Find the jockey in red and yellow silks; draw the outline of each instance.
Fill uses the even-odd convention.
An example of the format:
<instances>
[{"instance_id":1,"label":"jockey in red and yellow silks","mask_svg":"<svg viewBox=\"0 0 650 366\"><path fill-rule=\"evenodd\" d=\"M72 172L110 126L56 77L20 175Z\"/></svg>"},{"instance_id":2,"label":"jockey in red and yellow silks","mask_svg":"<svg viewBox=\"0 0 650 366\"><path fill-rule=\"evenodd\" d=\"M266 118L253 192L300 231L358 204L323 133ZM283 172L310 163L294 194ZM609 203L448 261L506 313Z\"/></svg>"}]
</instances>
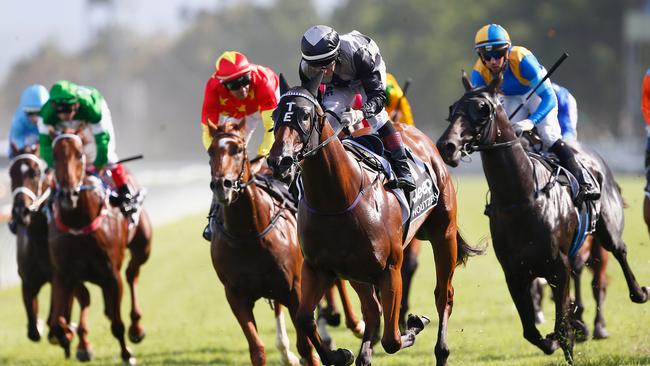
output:
<instances>
[{"instance_id":1,"label":"jockey in red and yellow silks","mask_svg":"<svg viewBox=\"0 0 650 366\"><path fill-rule=\"evenodd\" d=\"M247 59L243 54L233 51L226 51L216 60L216 70L206 83L201 119L202 129L202 142L207 150L212 139L208 131L208 122L216 126L229 119L241 120L246 117L249 130L247 141L261 120L264 128L264 137L257 154L267 155L274 140L273 133L268 131L274 126L271 115L276 106L279 99L279 78L270 68L249 63Z\"/></svg>"},{"instance_id":2,"label":"jockey in red and yellow silks","mask_svg":"<svg viewBox=\"0 0 650 366\"><path fill-rule=\"evenodd\" d=\"M410 104L403 91L395 78L392 74L387 72L386 75L386 92L387 98L385 106L386 111L393 122L404 123L410 125L414 125L412 113ZM397 107L399 103L399 108Z\"/></svg>"}]
</instances>

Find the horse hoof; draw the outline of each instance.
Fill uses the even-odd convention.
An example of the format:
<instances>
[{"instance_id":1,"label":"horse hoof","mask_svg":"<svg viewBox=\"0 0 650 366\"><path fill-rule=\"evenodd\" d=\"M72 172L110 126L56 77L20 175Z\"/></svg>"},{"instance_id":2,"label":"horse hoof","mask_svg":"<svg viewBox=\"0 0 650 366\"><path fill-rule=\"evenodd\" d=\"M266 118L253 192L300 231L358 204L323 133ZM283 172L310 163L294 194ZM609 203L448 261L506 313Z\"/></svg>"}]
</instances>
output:
<instances>
[{"instance_id":1,"label":"horse hoof","mask_svg":"<svg viewBox=\"0 0 650 366\"><path fill-rule=\"evenodd\" d=\"M344 349L337 349L339 350L335 351L334 358L336 360L333 364L333 365L338 366L347 366L351 365L354 361L354 356L350 350Z\"/></svg>"},{"instance_id":2,"label":"horse hoof","mask_svg":"<svg viewBox=\"0 0 650 366\"><path fill-rule=\"evenodd\" d=\"M143 331L139 332L134 328L132 326L129 330L128 334L129 340L133 343L139 343L145 338L146 334L147 333Z\"/></svg>"},{"instance_id":3,"label":"horse hoof","mask_svg":"<svg viewBox=\"0 0 650 366\"><path fill-rule=\"evenodd\" d=\"M59 341L57 337L50 332L48 335L48 342L52 345L59 345Z\"/></svg>"},{"instance_id":4,"label":"horse hoof","mask_svg":"<svg viewBox=\"0 0 650 366\"><path fill-rule=\"evenodd\" d=\"M545 338L541 340L539 347L546 355L550 355L554 353L554 351L560 348L559 342L557 341L555 333L549 333Z\"/></svg>"},{"instance_id":5,"label":"horse hoof","mask_svg":"<svg viewBox=\"0 0 650 366\"><path fill-rule=\"evenodd\" d=\"M282 360L282 364L286 366L300 366L300 360L294 353L289 351L286 355L283 355Z\"/></svg>"},{"instance_id":6,"label":"horse hoof","mask_svg":"<svg viewBox=\"0 0 650 366\"><path fill-rule=\"evenodd\" d=\"M123 365L128 366L133 366L137 365L137 361L135 357L129 357L128 359L124 360L123 361Z\"/></svg>"},{"instance_id":7,"label":"horse hoof","mask_svg":"<svg viewBox=\"0 0 650 366\"><path fill-rule=\"evenodd\" d=\"M362 339L365 331L365 322L362 320L361 320L357 322L356 326L352 331L355 337L359 339Z\"/></svg>"},{"instance_id":8,"label":"horse hoof","mask_svg":"<svg viewBox=\"0 0 650 366\"><path fill-rule=\"evenodd\" d=\"M588 328L584 322L577 320L573 321L573 326L575 330L575 338L576 342L584 342L588 340L590 333Z\"/></svg>"},{"instance_id":9,"label":"horse hoof","mask_svg":"<svg viewBox=\"0 0 650 366\"><path fill-rule=\"evenodd\" d=\"M425 316L418 316L413 314L409 314L408 317L406 325L407 327L407 331L410 330L414 330L416 334L423 330L430 322L429 318Z\"/></svg>"},{"instance_id":10,"label":"horse hoof","mask_svg":"<svg viewBox=\"0 0 650 366\"><path fill-rule=\"evenodd\" d=\"M332 313L326 316L327 324L334 327L338 327L339 326L341 322L341 318L340 313Z\"/></svg>"},{"instance_id":11,"label":"horse hoof","mask_svg":"<svg viewBox=\"0 0 650 366\"><path fill-rule=\"evenodd\" d=\"M78 349L76 353L76 357L78 361L83 362L87 362L91 360L94 356L94 353L89 349Z\"/></svg>"},{"instance_id":12,"label":"horse hoof","mask_svg":"<svg viewBox=\"0 0 650 366\"><path fill-rule=\"evenodd\" d=\"M643 293L639 294L630 293L630 297L632 302L640 304L645 303L648 299L650 295L650 287L642 287L641 292Z\"/></svg>"},{"instance_id":13,"label":"horse hoof","mask_svg":"<svg viewBox=\"0 0 650 366\"><path fill-rule=\"evenodd\" d=\"M31 341L35 342L39 342L41 338L41 335L37 328L32 328L34 329L29 329L28 332L27 336Z\"/></svg>"},{"instance_id":14,"label":"horse hoof","mask_svg":"<svg viewBox=\"0 0 650 366\"><path fill-rule=\"evenodd\" d=\"M605 327L595 327L593 337L593 339L605 339L609 337L608 331L607 331Z\"/></svg>"}]
</instances>

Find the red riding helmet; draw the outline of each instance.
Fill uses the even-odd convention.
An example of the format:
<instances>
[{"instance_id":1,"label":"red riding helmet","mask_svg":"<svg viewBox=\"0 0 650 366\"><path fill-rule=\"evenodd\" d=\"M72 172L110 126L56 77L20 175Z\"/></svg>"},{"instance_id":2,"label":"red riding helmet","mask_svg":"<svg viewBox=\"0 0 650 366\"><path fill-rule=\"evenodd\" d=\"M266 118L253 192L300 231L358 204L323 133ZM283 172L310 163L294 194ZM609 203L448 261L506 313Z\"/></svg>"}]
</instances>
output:
<instances>
[{"instance_id":1,"label":"red riding helmet","mask_svg":"<svg viewBox=\"0 0 650 366\"><path fill-rule=\"evenodd\" d=\"M241 53L234 51L226 51L218 58L215 64L216 70L215 74L217 78L223 82L235 79L249 72L250 72L250 65L246 57Z\"/></svg>"}]
</instances>

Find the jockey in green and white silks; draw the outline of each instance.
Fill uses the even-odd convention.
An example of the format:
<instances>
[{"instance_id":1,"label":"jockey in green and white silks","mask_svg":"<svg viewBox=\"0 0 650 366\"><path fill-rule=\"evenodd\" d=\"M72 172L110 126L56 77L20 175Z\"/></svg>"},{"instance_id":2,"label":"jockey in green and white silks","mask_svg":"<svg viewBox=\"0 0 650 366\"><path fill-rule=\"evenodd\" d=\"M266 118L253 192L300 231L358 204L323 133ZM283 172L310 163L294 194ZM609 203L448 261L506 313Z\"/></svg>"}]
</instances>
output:
<instances>
[{"instance_id":1,"label":"jockey in green and white silks","mask_svg":"<svg viewBox=\"0 0 650 366\"><path fill-rule=\"evenodd\" d=\"M111 171L112 177L117 189L118 195L110 202L117 206L122 205L132 199L132 193L127 183L127 176L121 164L117 163L118 157L115 151L114 130L110 111L104 98L95 88L82 86L66 80L60 80L53 85L50 91L50 97L41 110L42 121L38 123L41 158L52 168L53 164L51 129L58 130L65 128L77 129L86 128L94 135L94 160L92 164L95 168L105 168ZM92 160L92 146L85 148L88 155Z\"/></svg>"},{"instance_id":2,"label":"jockey in green and white silks","mask_svg":"<svg viewBox=\"0 0 650 366\"><path fill-rule=\"evenodd\" d=\"M475 88L489 84L495 76L502 74L503 80L500 86L501 102L509 117L521 103L523 107L512 117L511 123L516 132L520 133L526 125L534 124L542 141L544 150L548 150L556 154L562 166L569 170L576 178L581 186L577 201L598 199L600 195L598 188L585 178L585 172L576 159L574 150L563 142L558 117L557 98L552 86L550 79L546 79L537 89L530 99L526 100L527 95L537 86L546 75L546 70L538 61L531 51L521 46L512 46L509 35L504 28L496 24L489 24L482 27L475 36L475 49L479 57L472 72L472 82Z\"/></svg>"}]
</instances>

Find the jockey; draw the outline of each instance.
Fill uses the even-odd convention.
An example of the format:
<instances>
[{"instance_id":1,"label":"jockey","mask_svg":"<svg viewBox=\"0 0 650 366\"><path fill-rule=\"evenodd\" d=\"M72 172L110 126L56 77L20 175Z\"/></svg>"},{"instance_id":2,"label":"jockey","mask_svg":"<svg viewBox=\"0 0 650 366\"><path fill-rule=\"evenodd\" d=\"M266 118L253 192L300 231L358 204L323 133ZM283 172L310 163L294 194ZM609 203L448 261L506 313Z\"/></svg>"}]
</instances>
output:
<instances>
[{"instance_id":1,"label":"jockey","mask_svg":"<svg viewBox=\"0 0 650 366\"><path fill-rule=\"evenodd\" d=\"M472 72L472 83L476 86L484 86L490 83L495 76L502 72L503 78L500 88L502 95L502 103L508 116L522 103L524 105L512 119L514 131L520 134L526 125L534 124L543 143L543 148L556 154L562 166L569 170L578 180L580 187L577 202L585 200L594 200L600 198L600 191L585 178L585 173L575 157L575 152L561 139L561 131L558 119L557 99L549 80L544 81L527 102L525 97L546 76L546 70L529 50L520 46L512 46L509 35L505 29L495 23L483 26L475 35L475 49L479 57Z\"/></svg>"},{"instance_id":2,"label":"jockey","mask_svg":"<svg viewBox=\"0 0 650 366\"><path fill-rule=\"evenodd\" d=\"M395 78L392 74L387 72L386 75L386 94L387 98L385 106L386 111L392 121L410 125L414 125L412 113L410 104L403 91ZM399 102L399 108L397 107Z\"/></svg>"},{"instance_id":3,"label":"jockey","mask_svg":"<svg viewBox=\"0 0 650 366\"><path fill-rule=\"evenodd\" d=\"M95 88L80 86L66 80L60 80L54 84L50 90L50 98L41 110L42 121L39 122L38 126L40 137L40 153L42 158L49 166L53 168L52 139L49 131L70 128L77 130L87 125L94 136L96 152L95 161L91 164L96 168L106 168L110 171L117 190L117 195L111 195L109 199L112 205L120 207L123 213L128 214L133 208L127 210L127 206L132 202L134 194L128 184L127 175L122 165L117 163L118 157L115 151L115 137L111 115L106 102L102 95Z\"/></svg>"},{"instance_id":4,"label":"jockey","mask_svg":"<svg viewBox=\"0 0 650 366\"><path fill-rule=\"evenodd\" d=\"M646 195L650 196L650 69L648 69L643 79L642 89L641 104L642 113L645 119L646 123L647 136L646 141L645 163L646 179L646 188L645 186Z\"/></svg>"},{"instance_id":5,"label":"jockey","mask_svg":"<svg viewBox=\"0 0 650 366\"><path fill-rule=\"evenodd\" d=\"M273 127L272 112L276 108L279 98L279 79L274 71L267 67L250 63L244 54L234 51L226 51L216 61L216 70L208 80L205 89L201 120L202 132L202 141L206 150L210 147L212 139L209 133L209 124L216 126L228 120L238 121L245 118L248 131L246 139L247 143L258 125L262 122L264 130L263 140L257 151L258 155L267 156L274 141L274 134L270 131ZM212 235L209 223L203 231L203 237L210 242ZM210 209L209 217L214 216L217 205L214 199Z\"/></svg>"},{"instance_id":6,"label":"jockey","mask_svg":"<svg viewBox=\"0 0 650 366\"><path fill-rule=\"evenodd\" d=\"M560 124L562 137L564 141L573 141L577 140L577 123L578 119L577 104L575 99L568 89L552 82L552 86L557 98L558 106L558 120Z\"/></svg>"},{"instance_id":7,"label":"jockey","mask_svg":"<svg viewBox=\"0 0 650 366\"><path fill-rule=\"evenodd\" d=\"M302 58L300 62L299 73L302 82L307 81L319 73L323 73L322 83L326 86L322 102L324 108L337 114L346 125L352 126L366 118L372 128L378 134L390 156L397 179L387 183L390 188L402 188L407 192L415 189L415 184L408 165L404 147L400 133L395 130L384 107L386 102L386 76L385 65L377 45L373 40L357 31L353 31L341 36L330 26L317 25L308 29L304 34L301 41ZM364 100L360 110L349 109L357 93L361 94ZM339 122L327 117L333 126Z\"/></svg>"},{"instance_id":8,"label":"jockey","mask_svg":"<svg viewBox=\"0 0 650 366\"><path fill-rule=\"evenodd\" d=\"M14 158L13 154L12 144L19 150L31 145L36 145L39 141L39 137L37 123L41 119L39 112L49 97L47 89L43 86L38 84L33 84L26 88L22 93L20 99L20 103L14 115L11 125L9 139L10 144L9 149L9 158Z\"/></svg>"}]
</instances>

